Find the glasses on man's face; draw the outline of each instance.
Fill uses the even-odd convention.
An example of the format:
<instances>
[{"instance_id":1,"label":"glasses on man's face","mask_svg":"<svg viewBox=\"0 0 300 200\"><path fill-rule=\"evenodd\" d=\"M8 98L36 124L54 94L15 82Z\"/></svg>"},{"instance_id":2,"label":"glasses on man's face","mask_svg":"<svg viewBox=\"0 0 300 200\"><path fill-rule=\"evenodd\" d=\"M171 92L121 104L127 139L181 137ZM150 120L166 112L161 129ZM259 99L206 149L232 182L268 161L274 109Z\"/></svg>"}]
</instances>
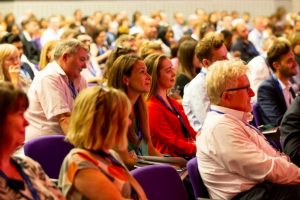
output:
<instances>
[{"instance_id":1,"label":"glasses on man's face","mask_svg":"<svg viewBox=\"0 0 300 200\"><path fill-rule=\"evenodd\" d=\"M251 88L250 85L245 86L236 88L234 88L228 89L222 92L220 96L222 96L224 92L227 92L241 90L246 89L248 93L249 91L250 93Z\"/></svg>"}]
</instances>

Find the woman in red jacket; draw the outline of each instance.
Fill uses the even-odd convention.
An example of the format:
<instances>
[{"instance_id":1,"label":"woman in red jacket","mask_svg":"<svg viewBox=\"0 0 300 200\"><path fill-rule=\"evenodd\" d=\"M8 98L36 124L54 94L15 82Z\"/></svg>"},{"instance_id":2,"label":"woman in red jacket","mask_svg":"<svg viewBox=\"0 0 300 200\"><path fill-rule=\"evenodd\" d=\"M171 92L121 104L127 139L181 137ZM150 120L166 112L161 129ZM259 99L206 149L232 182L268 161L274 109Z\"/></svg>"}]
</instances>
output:
<instances>
[{"instance_id":1,"label":"woman in red jacket","mask_svg":"<svg viewBox=\"0 0 300 200\"><path fill-rule=\"evenodd\" d=\"M148 69L148 73L152 75L152 82L150 91L148 95L148 100L149 122L152 141L154 145L161 153L184 157L191 157L195 156L196 148L194 141L195 141L196 132L190 125L186 115L185 114L182 105L175 100L168 96L168 91L175 86L176 73L169 58L167 56L159 54L153 54L145 57L145 63Z\"/></svg>"}]
</instances>

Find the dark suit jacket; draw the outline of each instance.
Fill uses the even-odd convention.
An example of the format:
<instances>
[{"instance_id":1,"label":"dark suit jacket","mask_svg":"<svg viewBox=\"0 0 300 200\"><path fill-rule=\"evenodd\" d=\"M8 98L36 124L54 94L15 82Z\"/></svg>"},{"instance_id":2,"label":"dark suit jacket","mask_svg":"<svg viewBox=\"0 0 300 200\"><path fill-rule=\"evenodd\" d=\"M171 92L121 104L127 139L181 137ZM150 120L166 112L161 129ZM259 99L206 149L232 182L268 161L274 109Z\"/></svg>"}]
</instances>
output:
<instances>
[{"instance_id":1,"label":"dark suit jacket","mask_svg":"<svg viewBox=\"0 0 300 200\"><path fill-rule=\"evenodd\" d=\"M23 36L23 32L21 35L20 33L20 37L23 44L24 53L30 61L34 64L38 64L39 62L40 55L40 51L38 47L38 44L34 41L28 41L24 35Z\"/></svg>"},{"instance_id":2,"label":"dark suit jacket","mask_svg":"<svg viewBox=\"0 0 300 200\"><path fill-rule=\"evenodd\" d=\"M234 52L235 51L239 51L241 54L241 59L247 63L252 59L257 56L259 55L259 54L255 47L251 41L245 42L239 38L238 38L236 42L232 45L230 50Z\"/></svg>"},{"instance_id":3,"label":"dark suit jacket","mask_svg":"<svg viewBox=\"0 0 300 200\"><path fill-rule=\"evenodd\" d=\"M280 84L277 79L274 75L272 75L259 86L257 94L257 100L259 112L261 113L261 118L264 125L269 124L273 125L274 126L279 126L283 116L287 109L286 103L285 100Z\"/></svg>"},{"instance_id":4,"label":"dark suit jacket","mask_svg":"<svg viewBox=\"0 0 300 200\"><path fill-rule=\"evenodd\" d=\"M291 160L297 165L300 167L300 95L297 95L297 96L283 117L280 129L281 135L281 142L283 146L283 152L290 156Z\"/></svg>"}]
</instances>

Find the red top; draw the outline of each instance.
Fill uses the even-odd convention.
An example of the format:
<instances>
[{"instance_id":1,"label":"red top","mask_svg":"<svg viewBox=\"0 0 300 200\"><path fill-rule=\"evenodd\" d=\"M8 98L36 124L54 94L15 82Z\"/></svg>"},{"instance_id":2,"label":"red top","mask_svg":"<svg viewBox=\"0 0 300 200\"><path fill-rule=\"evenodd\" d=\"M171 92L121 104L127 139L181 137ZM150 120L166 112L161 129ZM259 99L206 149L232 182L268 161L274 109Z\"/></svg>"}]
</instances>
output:
<instances>
[{"instance_id":1,"label":"red top","mask_svg":"<svg viewBox=\"0 0 300 200\"><path fill-rule=\"evenodd\" d=\"M151 136L153 144L161 153L165 154L169 154L173 156L194 156L196 151L196 145L192 141L193 141L195 141L196 132L190 125L187 117L184 112L182 105L175 100L171 98L169 98L170 101L180 114L183 122L189 133L191 141L188 141L183 131L181 123L176 114L168 109L157 97L154 96L147 102L149 114L149 121Z\"/></svg>"}]
</instances>

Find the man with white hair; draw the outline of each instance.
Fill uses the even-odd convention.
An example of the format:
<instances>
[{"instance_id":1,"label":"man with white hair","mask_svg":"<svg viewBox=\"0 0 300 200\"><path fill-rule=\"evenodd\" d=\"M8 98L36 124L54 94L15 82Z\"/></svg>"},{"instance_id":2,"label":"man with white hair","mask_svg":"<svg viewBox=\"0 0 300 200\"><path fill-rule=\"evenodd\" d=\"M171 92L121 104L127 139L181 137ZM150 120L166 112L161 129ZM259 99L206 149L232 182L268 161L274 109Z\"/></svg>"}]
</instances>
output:
<instances>
[{"instance_id":1,"label":"man with white hair","mask_svg":"<svg viewBox=\"0 0 300 200\"><path fill-rule=\"evenodd\" d=\"M250 114L252 109L251 98L254 94L246 74L248 67L240 60L228 60L226 61L218 61L211 65L208 71L206 78L207 92L211 103L211 107L202 126L201 134L198 134L196 139L198 168L204 183L207 188L211 198L217 199L300 199L300 169L294 164L290 162L288 157L275 150L266 140L262 134L248 123Z\"/></svg>"},{"instance_id":2,"label":"man with white hair","mask_svg":"<svg viewBox=\"0 0 300 200\"><path fill-rule=\"evenodd\" d=\"M30 124L26 129L26 141L45 135L65 134L67 132L70 114L72 110L74 100L79 92L87 86L86 80L82 77L81 73L82 69L86 68L86 64L89 59L87 46L77 40L73 39L59 43L55 49L54 54L54 61L48 64L34 79L29 89L28 94L30 105L26 113L26 117Z\"/></svg>"}]
</instances>

